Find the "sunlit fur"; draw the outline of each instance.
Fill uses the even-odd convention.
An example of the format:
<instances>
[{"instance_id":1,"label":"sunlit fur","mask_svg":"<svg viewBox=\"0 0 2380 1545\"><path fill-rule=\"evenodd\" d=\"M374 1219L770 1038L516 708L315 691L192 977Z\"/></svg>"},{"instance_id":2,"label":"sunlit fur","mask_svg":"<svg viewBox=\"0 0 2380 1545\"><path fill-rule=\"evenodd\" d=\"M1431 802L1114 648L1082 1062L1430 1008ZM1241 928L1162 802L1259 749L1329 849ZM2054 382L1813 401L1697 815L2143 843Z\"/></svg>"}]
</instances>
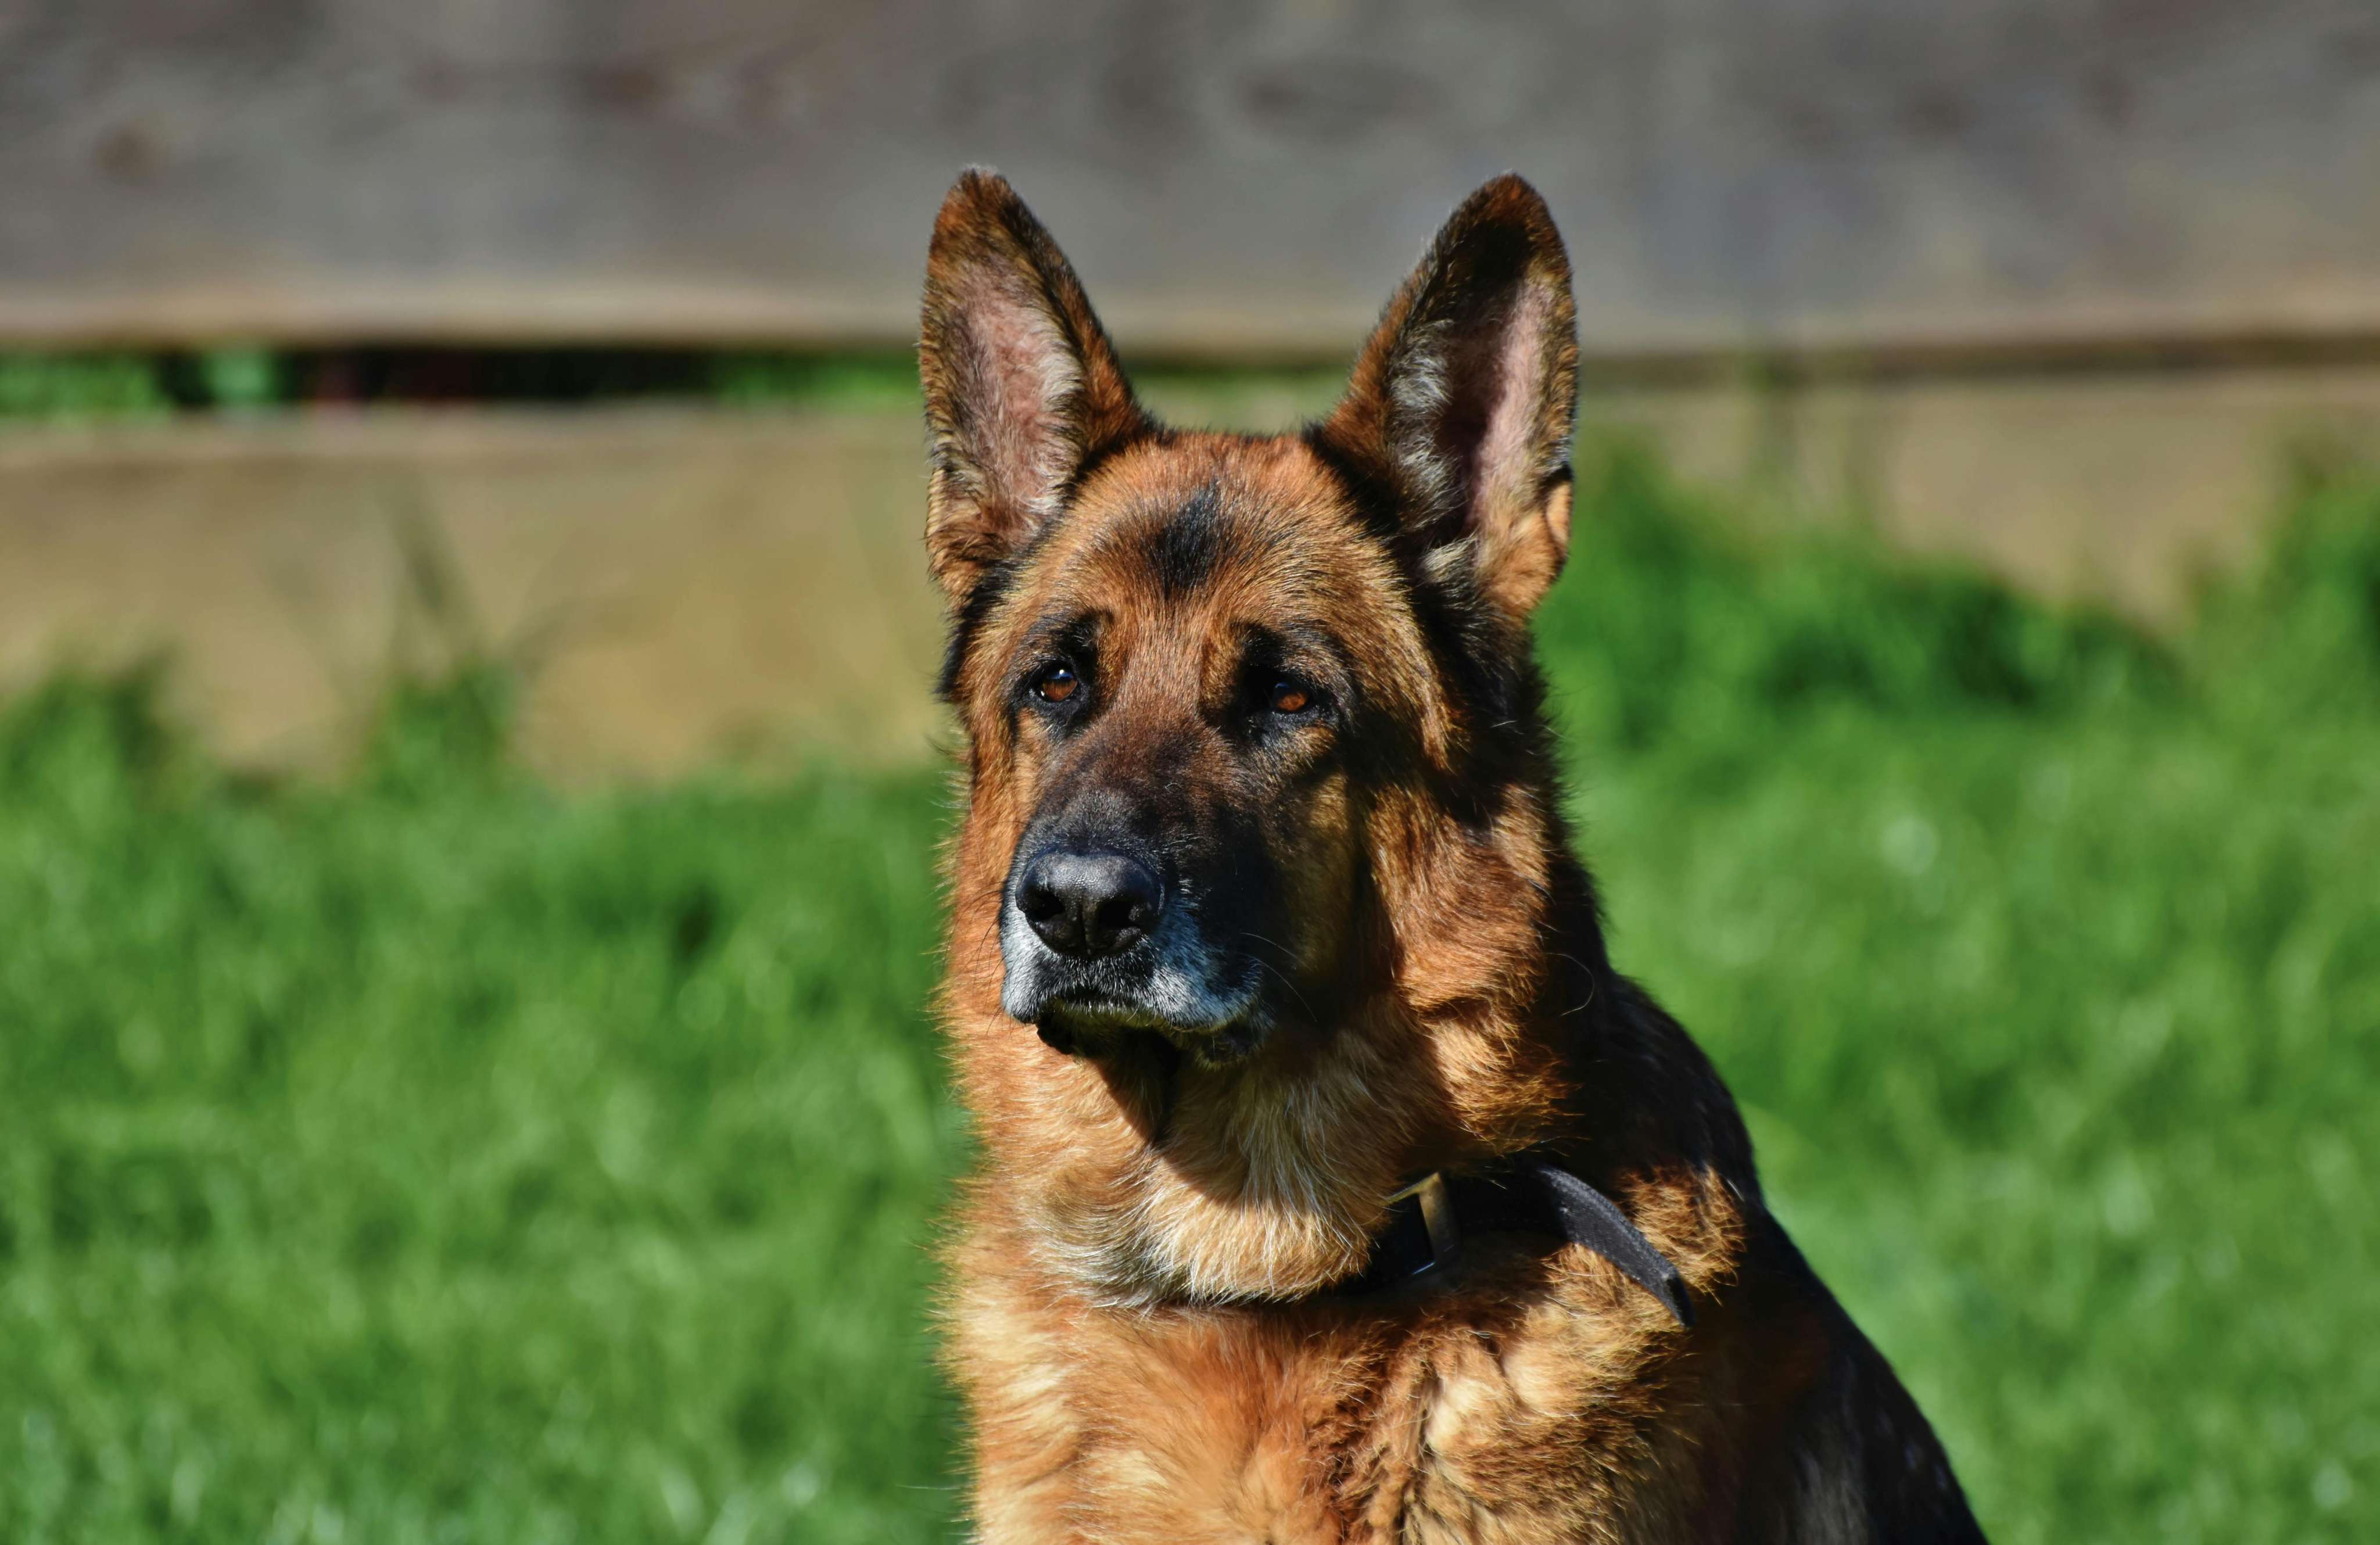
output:
<instances>
[{"instance_id":1,"label":"sunlit fur","mask_svg":"<svg viewBox=\"0 0 2380 1545\"><path fill-rule=\"evenodd\" d=\"M986 1542L1973 1539L1975 1528L1925 1422L1767 1213L1735 1105L1693 1041L1607 961L1592 885L1570 848L1524 619L1560 566L1570 539L1567 450L1575 361L1567 264L1540 200L1507 177L1468 201L1386 312L1338 413L1302 435L1257 438L1165 431L1140 413L1065 262L1002 181L969 173L937 223L921 353L936 458L928 545L953 611L946 691L965 731L966 814L950 854L945 1018L981 1150L950 1244L949 1359L968 1407L976 1527ZM1254 843L1269 878L1261 938L1188 894L1148 1009L1104 1016L1052 1045L1008 1010L1038 1004L1036 946L1006 905L1020 841L1049 810L1089 797L1166 813L1186 844ZM1346 1293L1401 1180L1542 1144L1615 1198L1682 1273L1700 1311L1690 1332L1599 1256L1548 1239L1478 1235L1441 1271L1385 1294ZM1256 737L1230 729L1250 638L1301 639L1333 712ZM1058 627L1096 641L1079 719L1043 714L1019 688Z\"/></svg>"}]
</instances>

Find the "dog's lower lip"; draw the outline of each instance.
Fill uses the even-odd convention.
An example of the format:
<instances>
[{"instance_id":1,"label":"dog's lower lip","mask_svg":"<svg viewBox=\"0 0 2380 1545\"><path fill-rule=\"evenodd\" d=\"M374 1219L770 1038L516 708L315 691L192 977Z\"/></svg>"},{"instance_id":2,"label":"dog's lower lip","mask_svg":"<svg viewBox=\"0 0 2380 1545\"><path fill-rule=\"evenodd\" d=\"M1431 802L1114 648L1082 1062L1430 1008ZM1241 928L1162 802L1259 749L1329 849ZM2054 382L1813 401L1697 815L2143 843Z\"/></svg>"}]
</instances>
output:
<instances>
[{"instance_id":1,"label":"dog's lower lip","mask_svg":"<svg viewBox=\"0 0 2380 1545\"><path fill-rule=\"evenodd\" d=\"M1033 1021L1038 1026L1047 1026L1054 1021L1074 1029L1144 1030L1174 1035L1195 1035L1224 1028L1178 1025L1145 1005L1124 1000L1091 995L1056 995L1046 1001Z\"/></svg>"},{"instance_id":2,"label":"dog's lower lip","mask_svg":"<svg viewBox=\"0 0 2380 1545\"><path fill-rule=\"evenodd\" d=\"M1111 999L1060 996L1047 1000L1032 1021L1044 1041L1062 1051L1076 1051L1086 1040L1107 1035L1137 1033L1156 1036L1184 1046L1227 1040L1242 1034L1245 1028L1239 1019L1190 1026L1172 1021L1140 1004Z\"/></svg>"}]
</instances>

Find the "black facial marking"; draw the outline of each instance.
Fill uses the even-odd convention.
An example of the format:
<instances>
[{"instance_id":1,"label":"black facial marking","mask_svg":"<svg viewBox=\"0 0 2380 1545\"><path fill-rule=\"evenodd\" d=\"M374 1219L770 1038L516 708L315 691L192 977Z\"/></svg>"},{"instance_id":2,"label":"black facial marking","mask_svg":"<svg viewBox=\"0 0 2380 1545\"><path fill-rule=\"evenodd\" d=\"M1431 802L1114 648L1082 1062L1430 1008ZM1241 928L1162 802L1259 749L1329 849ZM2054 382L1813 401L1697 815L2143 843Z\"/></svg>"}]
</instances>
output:
<instances>
[{"instance_id":1,"label":"black facial marking","mask_svg":"<svg viewBox=\"0 0 2380 1545\"><path fill-rule=\"evenodd\" d=\"M1012 565L1004 563L990 565L953 614L937 680L937 697L956 707L960 676L973 640L1013 584L1016 571Z\"/></svg>"},{"instance_id":2,"label":"black facial marking","mask_svg":"<svg viewBox=\"0 0 2380 1545\"><path fill-rule=\"evenodd\" d=\"M1152 538L1145 552L1162 594L1176 599L1206 584L1220 560L1225 534L1222 513L1216 488L1210 483L1190 498Z\"/></svg>"},{"instance_id":3,"label":"black facial marking","mask_svg":"<svg viewBox=\"0 0 2380 1545\"><path fill-rule=\"evenodd\" d=\"M987 566L979 579L952 614L950 630L937 680L937 694L943 702L957 707L960 680L973 641L995 610L1071 514L1069 510L1042 524L1022 548L1008 558Z\"/></svg>"}]
</instances>

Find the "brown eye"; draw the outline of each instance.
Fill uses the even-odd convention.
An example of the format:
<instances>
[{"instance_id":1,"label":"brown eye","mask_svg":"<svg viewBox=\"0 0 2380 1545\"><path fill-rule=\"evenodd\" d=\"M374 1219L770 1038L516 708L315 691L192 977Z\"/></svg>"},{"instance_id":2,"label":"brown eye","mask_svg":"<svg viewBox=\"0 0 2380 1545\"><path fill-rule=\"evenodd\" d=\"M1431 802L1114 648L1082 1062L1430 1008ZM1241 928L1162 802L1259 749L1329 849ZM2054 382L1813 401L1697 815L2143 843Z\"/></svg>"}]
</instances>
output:
<instances>
[{"instance_id":1,"label":"brown eye","mask_svg":"<svg viewBox=\"0 0 2380 1545\"><path fill-rule=\"evenodd\" d=\"M1281 680L1275 683L1271 688L1270 704L1273 712L1291 716L1303 712L1311 704L1311 695L1305 687L1294 681Z\"/></svg>"},{"instance_id":2,"label":"brown eye","mask_svg":"<svg viewBox=\"0 0 2380 1545\"><path fill-rule=\"evenodd\" d=\"M1079 688L1079 678L1071 667L1060 663L1047 668L1036 680L1034 691L1042 701L1061 704L1072 699Z\"/></svg>"}]
</instances>

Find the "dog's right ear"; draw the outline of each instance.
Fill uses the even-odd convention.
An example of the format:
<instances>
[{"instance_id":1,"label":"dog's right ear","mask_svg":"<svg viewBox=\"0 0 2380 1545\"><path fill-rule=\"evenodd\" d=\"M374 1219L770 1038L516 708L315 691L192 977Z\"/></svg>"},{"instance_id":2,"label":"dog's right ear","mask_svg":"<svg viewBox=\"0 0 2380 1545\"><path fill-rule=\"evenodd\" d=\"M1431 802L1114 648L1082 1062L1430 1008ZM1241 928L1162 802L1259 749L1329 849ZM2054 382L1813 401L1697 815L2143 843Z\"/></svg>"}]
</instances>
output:
<instances>
[{"instance_id":1,"label":"dog's right ear","mask_svg":"<svg viewBox=\"0 0 2380 1545\"><path fill-rule=\"evenodd\" d=\"M1012 557L1062 505L1086 464L1149 427L1074 272L1055 244L1002 177L986 169L968 169L949 192L937 218L926 277L919 364L932 456L927 534L929 566L954 608L965 600L990 567Z\"/></svg>"},{"instance_id":2,"label":"dog's right ear","mask_svg":"<svg viewBox=\"0 0 2380 1545\"><path fill-rule=\"evenodd\" d=\"M1518 624L1544 594L1562 566L1570 540L1572 424L1576 387L1577 349L1569 262L1546 202L1527 182L1509 173L1479 188L1455 211L1389 307L1356 364L1347 395L1318 434L1395 494L1402 520L1399 543L1426 583L1485 599L1510 623Z\"/></svg>"}]
</instances>

